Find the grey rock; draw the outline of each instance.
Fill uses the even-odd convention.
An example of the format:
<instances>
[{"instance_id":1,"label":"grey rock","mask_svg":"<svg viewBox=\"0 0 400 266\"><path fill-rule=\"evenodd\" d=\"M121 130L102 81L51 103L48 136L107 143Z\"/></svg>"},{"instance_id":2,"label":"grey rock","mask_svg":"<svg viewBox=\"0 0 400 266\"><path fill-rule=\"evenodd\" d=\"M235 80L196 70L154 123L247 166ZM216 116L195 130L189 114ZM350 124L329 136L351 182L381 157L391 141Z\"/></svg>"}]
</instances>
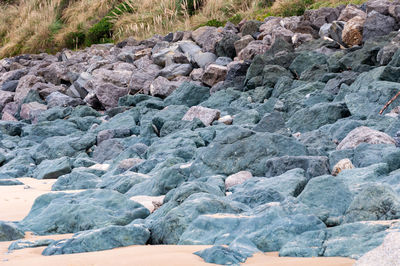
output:
<instances>
[{"instance_id":1,"label":"grey rock","mask_svg":"<svg viewBox=\"0 0 400 266\"><path fill-rule=\"evenodd\" d=\"M193 69L191 65L189 64L172 64L162 69L159 73L159 75L168 79L168 80L172 80L173 79L180 76L188 76L191 72Z\"/></svg>"},{"instance_id":2,"label":"grey rock","mask_svg":"<svg viewBox=\"0 0 400 266\"><path fill-rule=\"evenodd\" d=\"M392 31L396 30L397 28L395 19L389 16L386 16L377 12L378 11L371 11L373 12L369 12L365 21L363 31L363 39L364 41L372 38L377 36L381 36L389 34Z\"/></svg>"},{"instance_id":3,"label":"grey rock","mask_svg":"<svg viewBox=\"0 0 400 266\"><path fill-rule=\"evenodd\" d=\"M45 194L37 198L29 214L20 222L20 226L41 235L52 234L57 233L61 234L66 233L72 233L80 231L100 228L110 225L124 225L128 224L135 219L148 217L149 212L145 207L135 202L131 201L120 193L109 190L87 190L83 192L70 194L63 193ZM76 223L79 218L80 224Z\"/></svg>"},{"instance_id":4,"label":"grey rock","mask_svg":"<svg viewBox=\"0 0 400 266\"><path fill-rule=\"evenodd\" d=\"M222 246L214 246L210 248L195 252L194 254L204 259L205 262L223 265L238 265L245 262L247 258L248 257L244 256L238 252L226 247Z\"/></svg>"},{"instance_id":5,"label":"grey rock","mask_svg":"<svg viewBox=\"0 0 400 266\"><path fill-rule=\"evenodd\" d=\"M281 157L277 157L273 158L267 160L265 164L265 177L271 177L283 174L284 173L289 170L297 168L303 169L307 178L310 179L322 175L329 174L329 169L328 158L324 156L285 156Z\"/></svg>"},{"instance_id":6,"label":"grey rock","mask_svg":"<svg viewBox=\"0 0 400 266\"><path fill-rule=\"evenodd\" d=\"M77 168L70 173L59 177L52 187L52 191L72 190L85 189L91 189L96 188L96 187L102 180L96 175L87 171L81 171Z\"/></svg>"},{"instance_id":7,"label":"grey rock","mask_svg":"<svg viewBox=\"0 0 400 266\"><path fill-rule=\"evenodd\" d=\"M61 157L61 158L53 160L45 160L41 162L35 170L34 173L34 177L38 179L56 179L61 176L65 174L67 174L71 172L71 163L69 158L67 157Z\"/></svg>"},{"instance_id":8,"label":"grey rock","mask_svg":"<svg viewBox=\"0 0 400 266\"><path fill-rule=\"evenodd\" d=\"M24 238L24 232L21 231L15 224L7 222L0 221L0 241L8 241L15 240L19 239Z\"/></svg>"},{"instance_id":9,"label":"grey rock","mask_svg":"<svg viewBox=\"0 0 400 266\"><path fill-rule=\"evenodd\" d=\"M82 232L74 235L72 238L51 243L43 252L42 255L48 256L52 255L77 253L98 251L133 245L145 245L150 236L149 230L142 225L132 224L134 225L121 226L113 225L102 228Z\"/></svg>"},{"instance_id":10,"label":"grey rock","mask_svg":"<svg viewBox=\"0 0 400 266\"><path fill-rule=\"evenodd\" d=\"M166 98L164 102L168 105L185 105L189 107L197 105L206 100L210 97L209 88L201 86L191 83L184 83L178 88L170 95Z\"/></svg>"}]
</instances>

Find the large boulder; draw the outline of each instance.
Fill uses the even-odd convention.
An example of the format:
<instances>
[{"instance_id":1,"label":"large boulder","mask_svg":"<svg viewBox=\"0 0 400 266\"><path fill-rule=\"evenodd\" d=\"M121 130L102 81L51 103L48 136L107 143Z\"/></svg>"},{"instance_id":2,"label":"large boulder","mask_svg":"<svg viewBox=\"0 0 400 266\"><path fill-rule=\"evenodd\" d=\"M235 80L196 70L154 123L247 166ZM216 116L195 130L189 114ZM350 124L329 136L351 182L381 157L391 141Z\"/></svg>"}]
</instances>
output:
<instances>
[{"instance_id":1,"label":"large boulder","mask_svg":"<svg viewBox=\"0 0 400 266\"><path fill-rule=\"evenodd\" d=\"M74 233L80 231L101 228L110 225L125 225L138 218L145 218L149 215L149 211L141 205L129 199L123 195L117 192L109 190L89 190L82 192L69 194L65 193L45 194L37 198L30 212L20 223L21 227L41 235L54 234Z\"/></svg>"},{"instance_id":2,"label":"large boulder","mask_svg":"<svg viewBox=\"0 0 400 266\"><path fill-rule=\"evenodd\" d=\"M204 73L201 79L201 81L205 84L209 86L212 86L221 81L224 81L226 77L227 73L227 67L214 64L211 64L206 68Z\"/></svg>"},{"instance_id":3,"label":"large boulder","mask_svg":"<svg viewBox=\"0 0 400 266\"><path fill-rule=\"evenodd\" d=\"M201 176L207 171L213 174L221 174L230 175L245 170L252 172L252 174L262 176L265 172L265 161L275 156L294 155L305 155L306 151L305 147L295 140L281 135L270 133L256 133L250 130L242 128L238 126L232 126L222 131L206 149L199 150L197 158L192 167L192 174Z\"/></svg>"},{"instance_id":4,"label":"large boulder","mask_svg":"<svg viewBox=\"0 0 400 266\"><path fill-rule=\"evenodd\" d=\"M354 222L360 221L377 220L394 220L400 218L400 199L397 193L388 186L382 185L370 185L364 189L355 197L353 201L350 205L346 212L345 221L349 223Z\"/></svg>"},{"instance_id":5,"label":"large boulder","mask_svg":"<svg viewBox=\"0 0 400 266\"><path fill-rule=\"evenodd\" d=\"M230 201L224 198L205 193L198 193L190 196L180 205L172 209L162 216L152 221L150 227L151 233L152 231L151 240L152 244L178 244L182 234L197 217L203 214L230 213L236 214L248 210L246 206L240 203ZM150 215L149 219L151 219Z\"/></svg>"},{"instance_id":6,"label":"large boulder","mask_svg":"<svg viewBox=\"0 0 400 266\"><path fill-rule=\"evenodd\" d=\"M213 27L205 26L206 27L201 27L191 33L191 36L194 41L201 47L202 47L203 52L215 52L215 47L218 42L221 41L224 36L223 32L221 29Z\"/></svg>"},{"instance_id":7,"label":"large boulder","mask_svg":"<svg viewBox=\"0 0 400 266\"><path fill-rule=\"evenodd\" d=\"M351 47L352 46L357 45L361 45L363 40L363 33L364 25L366 18L362 16L355 16L346 23L343 29L342 34L342 39L345 44Z\"/></svg>"},{"instance_id":8,"label":"large boulder","mask_svg":"<svg viewBox=\"0 0 400 266\"><path fill-rule=\"evenodd\" d=\"M134 225L121 226L113 225L98 229L90 230L75 234L72 238L53 242L41 253L46 256L64 254L70 254L77 253L98 251L133 245L145 245L150 236L149 230L142 225L132 224Z\"/></svg>"},{"instance_id":9,"label":"large boulder","mask_svg":"<svg viewBox=\"0 0 400 266\"><path fill-rule=\"evenodd\" d=\"M288 256L311 257L324 256L329 257L333 256L348 257L355 259L360 257L372 249L380 245L387 234L387 230L391 229L390 224L386 223L366 222L356 222L358 223L345 224L322 230L306 232L293 239L284 245L280 251L280 256ZM394 230L397 224L399 223L394 223L393 228Z\"/></svg>"},{"instance_id":10,"label":"large boulder","mask_svg":"<svg viewBox=\"0 0 400 266\"><path fill-rule=\"evenodd\" d=\"M178 88L170 95L166 98L164 102L168 105L185 105L190 107L198 104L208 99L210 96L209 88L201 86L199 86L193 83L184 83Z\"/></svg>"},{"instance_id":11,"label":"large boulder","mask_svg":"<svg viewBox=\"0 0 400 266\"><path fill-rule=\"evenodd\" d=\"M257 248L264 252L277 251L285 244L296 236L307 231L325 229L325 225L316 217L309 212L308 208L301 204L296 203L292 199L279 203L275 202L261 206L253 211L243 213L238 215L226 214L222 213L217 215L202 215L192 222L190 226L185 231L180 238L179 244L204 245L228 245L234 241L237 237L246 237L257 246Z\"/></svg>"},{"instance_id":12,"label":"large boulder","mask_svg":"<svg viewBox=\"0 0 400 266\"><path fill-rule=\"evenodd\" d=\"M317 216L328 225L335 225L340 224L347 209L352 202L353 196L346 184L342 181L335 178L329 175L317 177L310 180L305 188L298 197L299 201L309 207L316 216Z\"/></svg>"}]
</instances>

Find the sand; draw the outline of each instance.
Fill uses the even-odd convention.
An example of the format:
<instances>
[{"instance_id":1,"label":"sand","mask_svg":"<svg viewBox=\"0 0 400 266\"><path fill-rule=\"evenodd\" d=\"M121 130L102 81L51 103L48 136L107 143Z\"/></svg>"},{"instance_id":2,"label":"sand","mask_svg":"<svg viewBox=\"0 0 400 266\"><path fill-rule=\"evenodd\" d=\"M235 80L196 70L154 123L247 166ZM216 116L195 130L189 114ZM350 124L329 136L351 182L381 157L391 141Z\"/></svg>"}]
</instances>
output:
<instances>
[{"instance_id":1,"label":"sand","mask_svg":"<svg viewBox=\"0 0 400 266\"><path fill-rule=\"evenodd\" d=\"M87 253L64 255L51 256L49 257L40 255L45 247L33 248L29 248L8 253L7 250L11 242L0 242L0 265L4 265L55 266L67 266L112 265L149 266L169 265L174 266L201 265L216 265L206 263L199 257L192 253L210 246L176 246L172 245L138 246L133 246L104 251ZM23 219L28 213L35 199L39 196L50 191L55 180L39 180L28 178L20 178L19 180L30 187L20 186L0 186L0 220L7 221L17 221ZM248 259L244 265L283 266L351 266L356 261L346 258L299 258L279 257L277 252L270 253L259 253ZM41 239L61 239L70 237L71 234L65 235L37 236L27 233L25 238L30 240Z\"/></svg>"}]
</instances>

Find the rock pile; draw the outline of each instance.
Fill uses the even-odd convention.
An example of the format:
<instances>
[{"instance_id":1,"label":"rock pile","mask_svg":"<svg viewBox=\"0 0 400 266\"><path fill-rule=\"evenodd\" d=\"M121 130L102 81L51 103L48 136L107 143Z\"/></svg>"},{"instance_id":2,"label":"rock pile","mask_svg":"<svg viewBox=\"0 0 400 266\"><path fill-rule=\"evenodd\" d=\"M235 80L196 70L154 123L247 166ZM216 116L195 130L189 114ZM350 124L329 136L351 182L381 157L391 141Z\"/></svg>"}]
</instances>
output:
<instances>
[{"instance_id":1,"label":"rock pile","mask_svg":"<svg viewBox=\"0 0 400 266\"><path fill-rule=\"evenodd\" d=\"M87 191L74 194L47 194L38 198L28 216L15 226L4 223L5 239L14 239L27 230L40 234L77 233L72 239L49 243L44 255L92 251L137 244L208 244L216 247L197 253L209 261L223 263L238 263L257 251L279 251L281 256L345 256L357 258L381 244L386 234L399 229L400 207L400 151L395 145L400 123L397 110L400 100L394 101L383 116L378 111L400 90L400 15L400 2L378 0L357 7L353 5L306 11L303 16L284 18L269 17L262 21L244 21L237 25L227 23L224 28L203 27L191 32L178 32L141 41L129 39L116 45L108 44L96 45L81 51L64 51L56 55L24 55L0 60L0 185L16 185L14 178L28 176L40 179L52 178L57 180L52 189L56 191L82 189Z\"/></svg>"}]
</instances>

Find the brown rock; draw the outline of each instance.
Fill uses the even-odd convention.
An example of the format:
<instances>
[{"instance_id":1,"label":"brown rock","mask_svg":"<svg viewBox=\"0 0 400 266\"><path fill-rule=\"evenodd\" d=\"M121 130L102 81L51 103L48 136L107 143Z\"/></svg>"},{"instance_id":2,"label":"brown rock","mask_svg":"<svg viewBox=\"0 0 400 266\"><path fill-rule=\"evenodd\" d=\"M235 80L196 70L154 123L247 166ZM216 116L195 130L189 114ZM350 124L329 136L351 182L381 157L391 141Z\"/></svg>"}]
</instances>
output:
<instances>
[{"instance_id":1,"label":"brown rock","mask_svg":"<svg viewBox=\"0 0 400 266\"><path fill-rule=\"evenodd\" d=\"M363 28L366 18L360 16L356 16L351 19L346 23L342 32L342 38L343 42L349 46L360 45L362 44L363 36Z\"/></svg>"},{"instance_id":2,"label":"brown rock","mask_svg":"<svg viewBox=\"0 0 400 266\"><path fill-rule=\"evenodd\" d=\"M332 174L333 176L337 176L342 170L351 169L355 168L350 159L346 158L341 160L333 167Z\"/></svg>"},{"instance_id":3,"label":"brown rock","mask_svg":"<svg viewBox=\"0 0 400 266\"><path fill-rule=\"evenodd\" d=\"M210 52L214 53L215 51L215 47L216 43L220 41L223 37L223 30L215 27L204 26L206 27L201 27L196 30L192 32L192 38L198 45L202 47L203 52Z\"/></svg>"},{"instance_id":4,"label":"brown rock","mask_svg":"<svg viewBox=\"0 0 400 266\"><path fill-rule=\"evenodd\" d=\"M220 115L220 111L216 109L212 109L200 106L192 106L187 112L182 119L182 120L191 121L195 118L196 118L200 119L203 123L203 124L207 126L211 125L212 122L219 119Z\"/></svg>"},{"instance_id":5,"label":"brown rock","mask_svg":"<svg viewBox=\"0 0 400 266\"><path fill-rule=\"evenodd\" d=\"M22 119L31 120L36 122L38 115L44 111L47 110L47 106L43 104L41 104L37 102L33 102L29 103L23 104L21 106L20 116Z\"/></svg>"},{"instance_id":6,"label":"brown rock","mask_svg":"<svg viewBox=\"0 0 400 266\"><path fill-rule=\"evenodd\" d=\"M212 86L217 83L221 81L225 80L227 72L227 67L214 64L210 64L206 69L201 79L203 83L209 86Z\"/></svg>"},{"instance_id":7,"label":"brown rock","mask_svg":"<svg viewBox=\"0 0 400 266\"><path fill-rule=\"evenodd\" d=\"M355 148L362 143L375 144L395 144L395 140L391 137L385 133L376 130L363 126L353 129L337 146L337 150L351 149Z\"/></svg>"},{"instance_id":8,"label":"brown rock","mask_svg":"<svg viewBox=\"0 0 400 266\"><path fill-rule=\"evenodd\" d=\"M346 7L341 13L338 19L340 21L346 21L346 22L355 17L358 16L366 18L366 16L367 14L356 6L349 4L351 5L347 5Z\"/></svg>"},{"instance_id":9,"label":"brown rock","mask_svg":"<svg viewBox=\"0 0 400 266\"><path fill-rule=\"evenodd\" d=\"M236 51L236 54L240 54L238 53L243 50L247 45L253 41L254 41L254 38L250 35L245 35L247 36L243 36L241 39L234 42L234 46Z\"/></svg>"},{"instance_id":10,"label":"brown rock","mask_svg":"<svg viewBox=\"0 0 400 266\"><path fill-rule=\"evenodd\" d=\"M258 41L252 41L252 42L248 44L248 46L241 51L238 55L239 60L249 60L253 59L255 55L262 54L263 54L271 47L263 41L256 40Z\"/></svg>"}]
</instances>

